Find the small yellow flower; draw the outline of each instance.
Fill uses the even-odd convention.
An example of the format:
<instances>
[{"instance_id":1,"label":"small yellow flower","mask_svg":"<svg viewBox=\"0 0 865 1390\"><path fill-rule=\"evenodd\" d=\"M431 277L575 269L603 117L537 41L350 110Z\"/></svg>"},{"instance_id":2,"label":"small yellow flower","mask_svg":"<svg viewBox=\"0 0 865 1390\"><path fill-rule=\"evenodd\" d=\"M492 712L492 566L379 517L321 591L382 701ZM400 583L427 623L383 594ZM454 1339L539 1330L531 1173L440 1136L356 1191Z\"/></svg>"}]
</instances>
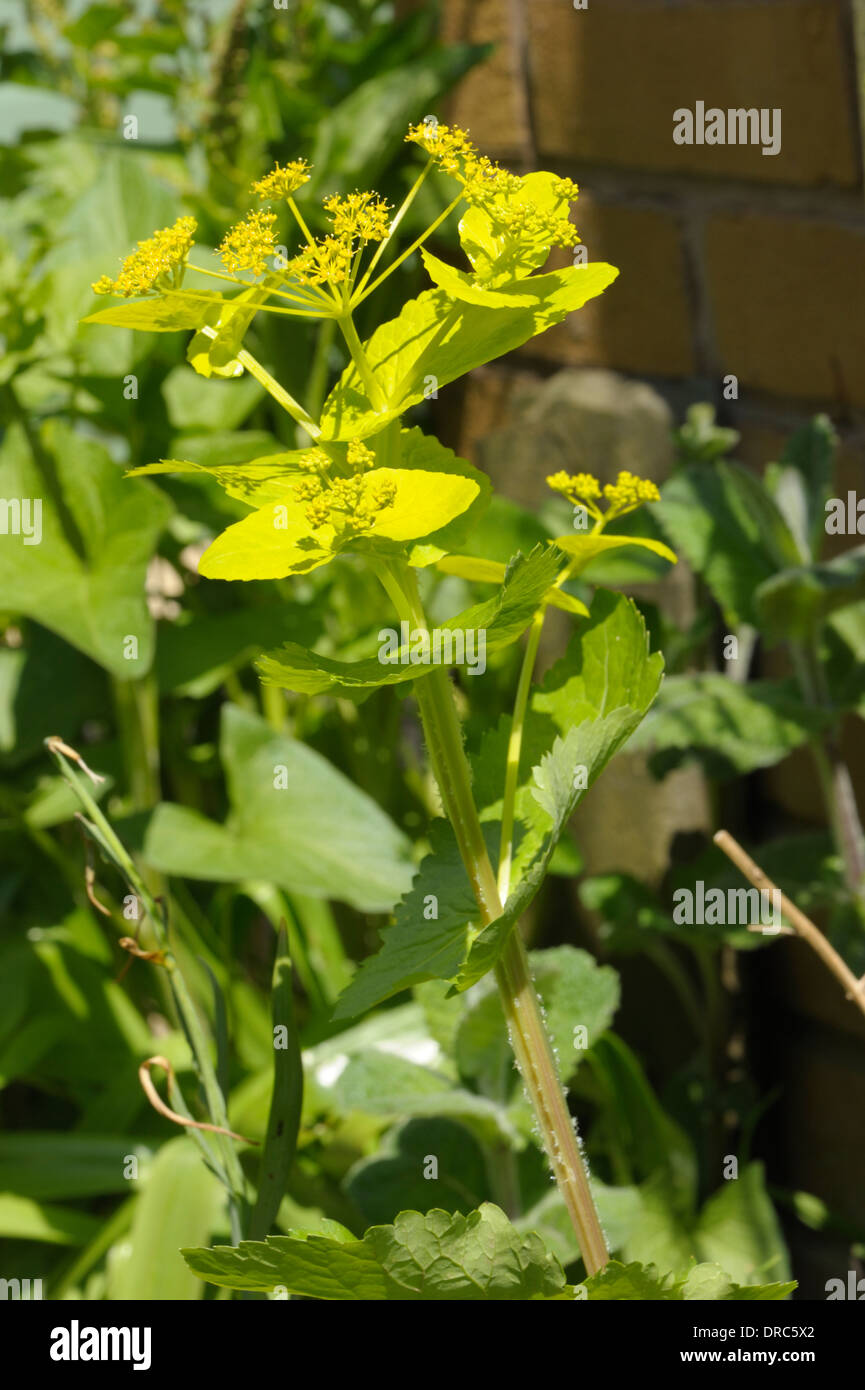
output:
<instances>
[{"instance_id":1,"label":"small yellow flower","mask_svg":"<svg viewBox=\"0 0 865 1390\"><path fill-rule=\"evenodd\" d=\"M145 294L156 288L165 289L175 287L179 284L189 251L194 243L194 233L198 223L191 217L181 217L173 225L154 232L152 237L138 242L136 249L124 261L116 280L104 275L91 286L96 294L114 294L126 297Z\"/></svg>"},{"instance_id":2,"label":"small yellow flower","mask_svg":"<svg viewBox=\"0 0 865 1390\"><path fill-rule=\"evenodd\" d=\"M260 275L266 268L266 258L275 253L274 224L276 220L276 213L269 211L252 211L246 219L228 230L217 252L230 274L242 270L248 270Z\"/></svg>"},{"instance_id":3,"label":"small yellow flower","mask_svg":"<svg viewBox=\"0 0 865 1390\"><path fill-rule=\"evenodd\" d=\"M294 495L301 501L313 501L320 497L324 489L322 481L317 477L302 480L293 487Z\"/></svg>"},{"instance_id":4,"label":"small yellow flower","mask_svg":"<svg viewBox=\"0 0 865 1390\"><path fill-rule=\"evenodd\" d=\"M253 183L252 190L262 199L288 198L310 179L310 167L305 160L301 159L289 163L282 168L277 161L273 170L261 179Z\"/></svg>"},{"instance_id":5,"label":"small yellow flower","mask_svg":"<svg viewBox=\"0 0 865 1390\"><path fill-rule=\"evenodd\" d=\"M354 439L348 443L347 458L348 465L358 471L369 469L375 464L375 453L360 440Z\"/></svg>"},{"instance_id":6,"label":"small yellow flower","mask_svg":"<svg viewBox=\"0 0 865 1390\"><path fill-rule=\"evenodd\" d=\"M311 245L306 245L287 267L287 273L303 284L316 285L324 283L341 284L347 279L351 263L352 251L351 242L344 238L329 236L317 240Z\"/></svg>"},{"instance_id":7,"label":"small yellow flower","mask_svg":"<svg viewBox=\"0 0 865 1390\"><path fill-rule=\"evenodd\" d=\"M355 192L344 196L333 195L325 200L323 205L332 223L336 235L354 241L381 241L388 235L390 206L373 192Z\"/></svg>"},{"instance_id":8,"label":"small yellow flower","mask_svg":"<svg viewBox=\"0 0 865 1390\"><path fill-rule=\"evenodd\" d=\"M319 448L315 448L302 455L300 461L300 466L304 469L320 475L327 472L331 464L331 460L325 451Z\"/></svg>"},{"instance_id":9,"label":"small yellow flower","mask_svg":"<svg viewBox=\"0 0 865 1390\"><path fill-rule=\"evenodd\" d=\"M626 470L621 470L615 484L607 484L603 489L608 505L607 514L620 514L634 509L645 503L657 502L660 498L660 493L654 482L642 479L638 476Z\"/></svg>"},{"instance_id":10,"label":"small yellow flower","mask_svg":"<svg viewBox=\"0 0 865 1390\"><path fill-rule=\"evenodd\" d=\"M306 510L306 516L311 525L318 528L328 524L334 527L338 539L347 539L372 529L380 513L391 506L396 496L397 488L394 479L369 480L361 475L348 478L335 478L326 488L312 498ZM300 494L305 484L298 484L294 492L303 500L307 499Z\"/></svg>"},{"instance_id":11,"label":"small yellow flower","mask_svg":"<svg viewBox=\"0 0 865 1390\"><path fill-rule=\"evenodd\" d=\"M598 479L587 473L579 473L575 475L569 475L562 470L546 479L549 487L563 495L574 504L591 502L601 497L601 488Z\"/></svg>"}]
</instances>

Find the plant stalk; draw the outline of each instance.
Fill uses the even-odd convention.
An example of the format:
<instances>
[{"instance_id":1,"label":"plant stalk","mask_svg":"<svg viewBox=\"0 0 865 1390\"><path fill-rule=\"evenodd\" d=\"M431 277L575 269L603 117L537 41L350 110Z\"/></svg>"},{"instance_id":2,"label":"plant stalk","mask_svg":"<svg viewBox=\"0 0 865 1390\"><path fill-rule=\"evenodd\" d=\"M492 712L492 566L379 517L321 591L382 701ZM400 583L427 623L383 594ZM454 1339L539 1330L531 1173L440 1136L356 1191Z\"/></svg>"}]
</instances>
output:
<instances>
[{"instance_id":1,"label":"plant stalk","mask_svg":"<svg viewBox=\"0 0 865 1390\"><path fill-rule=\"evenodd\" d=\"M505 945L495 972L513 1050L537 1119L550 1165L569 1214L589 1276L605 1267L609 1256L588 1181L588 1177L531 976L527 955L518 928L513 928ZM414 684L432 766L479 909L482 927L501 916L502 906L472 792L470 773L448 673L440 666ZM427 628L413 572L393 566L385 586L396 602L399 597L398 612L415 626Z\"/></svg>"}]
</instances>

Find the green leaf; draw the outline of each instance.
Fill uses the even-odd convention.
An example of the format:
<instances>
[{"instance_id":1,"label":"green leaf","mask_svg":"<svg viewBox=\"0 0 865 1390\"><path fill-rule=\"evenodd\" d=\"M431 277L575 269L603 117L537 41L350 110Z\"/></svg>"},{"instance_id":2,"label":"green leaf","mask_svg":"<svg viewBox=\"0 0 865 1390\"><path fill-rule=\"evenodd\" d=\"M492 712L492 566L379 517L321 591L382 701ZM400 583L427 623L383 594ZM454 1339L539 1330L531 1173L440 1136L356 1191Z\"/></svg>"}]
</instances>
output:
<instances>
[{"instance_id":1,"label":"green leaf","mask_svg":"<svg viewBox=\"0 0 865 1390\"><path fill-rule=\"evenodd\" d=\"M376 412L368 398L360 373L353 363L346 369L325 403L321 423L323 440L344 440L371 435L424 399L433 378L438 388L517 347L562 319L604 290L619 272L602 262L536 275L514 285L532 301L529 306L516 309L489 308L454 300L441 290L427 291L405 305L398 317L380 326L364 346L365 355L388 404Z\"/></svg>"},{"instance_id":2,"label":"green leaf","mask_svg":"<svg viewBox=\"0 0 865 1390\"><path fill-rule=\"evenodd\" d=\"M445 574L452 575L474 582L500 584L504 582L507 570L506 563L479 557L460 555L446 555L436 561L436 569ZM548 590L544 598L547 603L577 616L588 617L589 611L586 605L572 595L561 590L553 588Z\"/></svg>"},{"instance_id":3,"label":"green leaf","mask_svg":"<svg viewBox=\"0 0 865 1390\"><path fill-rule=\"evenodd\" d=\"M428 1211L446 1204L446 1210L467 1214L486 1198L488 1190L486 1163L480 1144L464 1125L444 1116L411 1120L389 1131L373 1157L362 1159L349 1171L344 1183L346 1191L370 1224L391 1222L401 1209ZM436 1159L436 1175L430 1175L429 1156Z\"/></svg>"},{"instance_id":4,"label":"green leaf","mask_svg":"<svg viewBox=\"0 0 865 1390\"><path fill-rule=\"evenodd\" d=\"M487 1203L467 1216L435 1210L426 1213L402 1212L392 1226L370 1227L362 1241L344 1241L315 1236L271 1237L266 1243L242 1242L238 1248L193 1249L181 1251L192 1270L202 1278L224 1287L265 1291L281 1286L297 1296L329 1300L460 1301L521 1300L555 1294L565 1286L561 1267L536 1235L520 1236L499 1208Z\"/></svg>"},{"instance_id":5,"label":"green leaf","mask_svg":"<svg viewBox=\"0 0 865 1390\"><path fill-rule=\"evenodd\" d=\"M299 693L314 694L338 690L367 689L421 678L434 669L435 662L422 660L423 653L412 637L410 628L407 638L387 662L376 656L348 663L321 655L292 642L286 643L277 651L265 654L256 665L264 680ZM492 653L516 641L528 625L561 566L555 551L538 549L528 557L516 556L506 571L503 585L494 597L470 608L441 624L436 630L442 633L484 632L485 653ZM478 663L479 649L466 651L466 641L462 636L463 663L457 660L461 644L441 645L449 665ZM392 632L399 638L401 631L393 627Z\"/></svg>"},{"instance_id":6,"label":"green leaf","mask_svg":"<svg viewBox=\"0 0 865 1390\"><path fill-rule=\"evenodd\" d=\"M591 563L594 559L611 551L626 546L637 546L647 550L675 564L677 559L675 553L663 543L643 536L612 535L587 533L583 535L570 534L555 538L554 544L567 554L581 562L581 569Z\"/></svg>"},{"instance_id":7,"label":"green leaf","mask_svg":"<svg viewBox=\"0 0 865 1390\"><path fill-rule=\"evenodd\" d=\"M86 1133L19 1132L0 1134L0 1187L3 1191L41 1202L61 1201L130 1191L130 1180L124 1176L124 1159L132 1154L144 1165L149 1155L141 1143L128 1135L108 1136Z\"/></svg>"},{"instance_id":8,"label":"green leaf","mask_svg":"<svg viewBox=\"0 0 865 1390\"><path fill-rule=\"evenodd\" d=\"M503 915L476 936L477 905L448 824L434 821L430 833L431 853L423 861L409 896L397 908L394 925L383 930L381 951L363 964L338 1003L335 1017L353 1016L404 988L432 978L450 979L462 990L493 968L509 931L536 894L560 834L580 798L637 725L656 694L661 677L662 657L648 654L645 626L633 603L618 594L597 593L589 624L573 637L567 653L532 695L524 738L525 779L516 805L520 839L513 862L513 886ZM474 765L476 799L487 824L488 844L494 866L497 857L500 804L509 729L504 721L485 739ZM586 768L586 788L575 786L575 769Z\"/></svg>"},{"instance_id":9,"label":"green leaf","mask_svg":"<svg viewBox=\"0 0 865 1390\"><path fill-rule=\"evenodd\" d=\"M240 463L204 464L192 461L171 459L145 465L131 470L125 475L130 478L149 475L196 473L212 476L229 495L257 508L278 501L292 485L308 475L299 465L306 451L296 450L278 453Z\"/></svg>"},{"instance_id":10,"label":"green leaf","mask_svg":"<svg viewBox=\"0 0 865 1390\"><path fill-rule=\"evenodd\" d=\"M694 1265L686 1275L676 1278L668 1274L661 1274L655 1266L633 1262L626 1265L612 1260L604 1270L586 1280L582 1286L589 1301L704 1301L783 1300L796 1288L796 1283L779 1283L745 1288L734 1283L719 1266L710 1264Z\"/></svg>"},{"instance_id":11,"label":"green leaf","mask_svg":"<svg viewBox=\"0 0 865 1390\"><path fill-rule=\"evenodd\" d=\"M657 701L634 738L633 748L650 751L650 767L656 776L663 776L686 761L697 759L712 775L730 777L774 765L824 727L826 717L802 700L795 681L753 681L744 686L716 672L668 677L663 683Z\"/></svg>"},{"instance_id":12,"label":"green leaf","mask_svg":"<svg viewBox=\"0 0 865 1390\"><path fill-rule=\"evenodd\" d=\"M767 468L766 481L799 544L802 559L818 558L825 532L825 504L830 495L837 442L837 435L830 419L825 415L818 415L792 435L784 449L779 463L772 463Z\"/></svg>"},{"instance_id":13,"label":"green leaf","mask_svg":"<svg viewBox=\"0 0 865 1390\"><path fill-rule=\"evenodd\" d=\"M763 1164L752 1161L734 1178L726 1180L702 1208L695 1232L696 1252L705 1261L716 1262L738 1283L744 1285L758 1284L768 1278L784 1282L790 1279L790 1260L777 1216L766 1189Z\"/></svg>"},{"instance_id":14,"label":"green leaf","mask_svg":"<svg viewBox=\"0 0 865 1390\"><path fill-rule=\"evenodd\" d=\"M400 1118L418 1116L444 1116L462 1121L480 1140L490 1144L515 1142L516 1133L502 1108L489 1099L457 1086L451 1078L408 1059L378 1050L371 1050L352 1058L325 1094L330 1094L337 1109L343 1112L359 1111L369 1114Z\"/></svg>"},{"instance_id":15,"label":"green leaf","mask_svg":"<svg viewBox=\"0 0 865 1390\"><path fill-rule=\"evenodd\" d=\"M69 1208L45 1204L9 1193L2 1193L0 1197L0 1237L7 1239L30 1240L52 1244L76 1246L85 1244L100 1229L100 1218Z\"/></svg>"},{"instance_id":16,"label":"green leaf","mask_svg":"<svg viewBox=\"0 0 865 1390\"><path fill-rule=\"evenodd\" d=\"M80 321L84 323L109 325L153 332L169 332L199 328L222 302L222 297L218 292L177 290L147 298L127 300L93 312Z\"/></svg>"},{"instance_id":17,"label":"green leaf","mask_svg":"<svg viewBox=\"0 0 865 1390\"><path fill-rule=\"evenodd\" d=\"M754 595L761 584L776 573L777 566L767 550L760 524L752 514L731 474L731 465L720 463L713 465L696 464L677 474L663 486L661 500L653 508L676 549L705 581L731 624L746 622L758 627Z\"/></svg>"},{"instance_id":18,"label":"green leaf","mask_svg":"<svg viewBox=\"0 0 865 1390\"><path fill-rule=\"evenodd\" d=\"M164 873L216 882L257 879L316 897L330 897L350 903L363 911L388 910L410 881L409 844L380 807L316 752L288 736L277 734L261 719L230 704L223 708L220 749L232 810L223 826L188 808L162 802L149 820L141 851L146 861Z\"/></svg>"},{"instance_id":19,"label":"green leaf","mask_svg":"<svg viewBox=\"0 0 865 1390\"><path fill-rule=\"evenodd\" d=\"M686 412L686 423L673 434L678 448L680 460L686 463L708 463L731 451L738 443L741 436L736 430L723 428L715 424L716 411L712 403L694 403Z\"/></svg>"},{"instance_id":20,"label":"green leaf","mask_svg":"<svg viewBox=\"0 0 865 1390\"><path fill-rule=\"evenodd\" d=\"M287 933L284 923L278 932L272 980L272 1002L274 1073L266 1137L262 1153L256 1202L250 1220L249 1233L252 1240L266 1236L276 1217L294 1158L301 1119L303 1092L303 1066L295 1018L291 961L288 954Z\"/></svg>"},{"instance_id":21,"label":"green leaf","mask_svg":"<svg viewBox=\"0 0 865 1390\"><path fill-rule=\"evenodd\" d=\"M330 523L314 528L307 518L307 503L299 501L289 487L278 502L266 505L228 528L213 542L199 563L199 572L206 577L224 579L271 579L306 572L327 562L343 550L397 552L404 543L434 534L470 508L481 491L480 482L461 473L426 472L419 469L377 468L363 476L364 488L373 491L385 480L395 484L394 502L380 511L362 536L340 538Z\"/></svg>"},{"instance_id":22,"label":"green leaf","mask_svg":"<svg viewBox=\"0 0 865 1390\"><path fill-rule=\"evenodd\" d=\"M865 598L865 545L846 552L822 564L787 569L765 581L755 594L755 606L761 624L774 639L807 637L831 614Z\"/></svg>"},{"instance_id":23,"label":"green leaf","mask_svg":"<svg viewBox=\"0 0 865 1390\"><path fill-rule=\"evenodd\" d=\"M60 421L50 421L41 428L38 466L24 435L16 426L9 429L0 451L0 497L41 501L41 539L39 544L26 544L24 534L8 536L0 549L0 608L31 617L67 640L117 677L129 679L147 672L153 657L153 624L145 600L146 569L172 509L169 500L146 482L127 482L104 448L80 436ZM138 643L135 652L128 638Z\"/></svg>"},{"instance_id":24,"label":"green leaf","mask_svg":"<svg viewBox=\"0 0 865 1390\"><path fill-rule=\"evenodd\" d=\"M609 966L600 966L587 952L565 945L530 954L531 971L543 1006L547 1032L557 1056L562 1081L567 1083L594 1042L610 1026L619 1002L619 980L617 972ZM513 1069L513 1058L498 991L490 980L485 980L471 996L456 1033L455 1056L461 1075L472 1080L485 1095L509 1101L520 1082ZM576 1034L578 1027L586 1033Z\"/></svg>"},{"instance_id":25,"label":"green leaf","mask_svg":"<svg viewBox=\"0 0 865 1390\"><path fill-rule=\"evenodd\" d=\"M481 931L472 942L466 961L454 983L459 990L467 988L495 965L508 934L539 890L553 851L571 814L610 760L638 726L656 696L661 680L663 660L659 653L649 657L647 636L641 615L629 600L608 592L598 592L593 603L590 624L572 638L567 654L553 669L530 700L527 722L526 754L534 754L548 728L555 736L531 772L531 779L517 803L517 820L525 834L515 853L512 868L512 886L502 916ZM496 768L503 774L501 731L488 741L484 755L489 766L477 775L488 780Z\"/></svg>"},{"instance_id":26,"label":"green leaf","mask_svg":"<svg viewBox=\"0 0 865 1390\"><path fill-rule=\"evenodd\" d=\"M186 1136L165 1143L155 1158L136 1204L131 1230L109 1263L109 1297L115 1300L188 1300L202 1297L203 1291L182 1261L179 1247L187 1242L208 1240L221 1218L224 1193L220 1182L203 1166L199 1152Z\"/></svg>"},{"instance_id":27,"label":"green leaf","mask_svg":"<svg viewBox=\"0 0 865 1390\"><path fill-rule=\"evenodd\" d=\"M478 490L474 499L464 511L439 530L428 534L422 543L415 543L410 550L409 559L411 564L422 567L433 562L449 551L464 546L474 527L489 505L492 489L488 476L443 445L434 436L426 435L417 427L400 431L400 469L416 469L428 473L459 475L476 483Z\"/></svg>"},{"instance_id":28,"label":"green leaf","mask_svg":"<svg viewBox=\"0 0 865 1390\"><path fill-rule=\"evenodd\" d=\"M561 179L548 171L533 171L523 177L518 188L498 195L491 206L470 206L459 223L460 242L471 263L477 282L497 288L514 283L516 278L542 266L551 251L551 241L544 227L568 216L571 201L560 191ZM518 231L514 232L496 212L500 209L509 213L526 206L536 208L541 217L531 219Z\"/></svg>"}]
</instances>

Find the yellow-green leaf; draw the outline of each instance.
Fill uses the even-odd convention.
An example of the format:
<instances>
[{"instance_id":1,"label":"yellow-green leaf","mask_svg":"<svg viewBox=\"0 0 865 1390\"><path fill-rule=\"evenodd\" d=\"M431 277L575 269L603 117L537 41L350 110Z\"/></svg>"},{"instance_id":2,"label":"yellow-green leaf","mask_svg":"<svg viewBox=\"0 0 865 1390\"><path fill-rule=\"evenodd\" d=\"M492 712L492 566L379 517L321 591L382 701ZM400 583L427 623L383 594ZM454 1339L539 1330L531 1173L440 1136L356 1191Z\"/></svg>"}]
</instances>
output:
<instances>
[{"instance_id":1,"label":"yellow-green leaf","mask_svg":"<svg viewBox=\"0 0 865 1390\"><path fill-rule=\"evenodd\" d=\"M105 324L147 331L165 332L199 328L223 298L218 292L204 291L196 292L172 291L158 296L124 301L94 312L83 319L84 323Z\"/></svg>"},{"instance_id":2,"label":"yellow-green leaf","mask_svg":"<svg viewBox=\"0 0 865 1390\"><path fill-rule=\"evenodd\" d=\"M198 570L206 577L228 579L270 579L306 572L327 562L339 550L385 549L436 532L466 510L480 492L476 480L456 474L429 473L421 470L380 468L364 476L365 488L376 489L384 479L396 483L396 493L392 505L382 509L362 535L340 537L330 523L314 528L307 519L307 504L297 500L292 490L227 529L216 539L202 558Z\"/></svg>"},{"instance_id":3,"label":"yellow-green leaf","mask_svg":"<svg viewBox=\"0 0 865 1390\"><path fill-rule=\"evenodd\" d=\"M125 476L130 478L144 475L190 473L202 473L214 477L227 494L255 507L261 507L270 502L275 502L284 496L289 487L310 475L300 469L300 461L308 451L295 450L275 454L241 463L206 465L186 460L163 460L130 470Z\"/></svg>"},{"instance_id":4,"label":"yellow-green leaf","mask_svg":"<svg viewBox=\"0 0 865 1390\"><path fill-rule=\"evenodd\" d=\"M652 539L636 536L617 536L587 533L583 535L568 535L556 538L552 543L569 555L581 562L580 568L584 567L600 555L621 547L635 545L649 550L674 564L678 562L675 553L663 543Z\"/></svg>"},{"instance_id":5,"label":"yellow-green leaf","mask_svg":"<svg viewBox=\"0 0 865 1390\"><path fill-rule=\"evenodd\" d=\"M476 582L503 583L507 567L500 562L489 560L484 558L461 555L447 555L436 561L436 568L441 572ZM574 615L588 616L589 610L581 600L559 589L551 588L545 596L545 601L549 604Z\"/></svg>"}]
</instances>

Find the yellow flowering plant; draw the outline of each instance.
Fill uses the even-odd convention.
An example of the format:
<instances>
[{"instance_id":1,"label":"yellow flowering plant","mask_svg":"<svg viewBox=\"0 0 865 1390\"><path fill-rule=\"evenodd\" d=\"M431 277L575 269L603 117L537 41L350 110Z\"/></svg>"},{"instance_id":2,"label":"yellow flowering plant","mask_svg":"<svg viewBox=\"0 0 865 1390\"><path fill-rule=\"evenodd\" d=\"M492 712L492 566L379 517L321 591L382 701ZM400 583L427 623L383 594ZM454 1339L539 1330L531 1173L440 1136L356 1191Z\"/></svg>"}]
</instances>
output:
<instances>
[{"instance_id":1,"label":"yellow flowering plant","mask_svg":"<svg viewBox=\"0 0 865 1390\"><path fill-rule=\"evenodd\" d=\"M610 1257L517 924L540 885L572 810L642 719L660 687L662 661L650 654L641 614L622 594L597 591L589 608L570 583L598 555L620 546L644 546L672 563L676 557L658 540L606 532L608 523L658 498L656 486L625 471L605 487L590 473L554 473L546 481L574 510L574 529L504 566L471 552L472 531L492 492L484 474L402 417L431 393L548 329L610 286L618 271L601 262L545 269L551 249L579 242L570 211L578 190L571 181L542 170L519 178L479 153L465 131L427 119L406 136L427 157L401 206L393 210L373 191L357 191L324 199L325 233L312 236L301 197L311 171L302 159L274 169L252 185L254 205L218 245L219 271L195 263L193 220L185 217L137 246L115 277L105 276L92 287L123 301L90 314L88 321L155 331L192 331L187 360L203 376L253 375L306 434L306 446L261 459L206 469L251 511L214 539L199 563L205 578L248 581L300 575L337 559L370 568L391 601L402 630L414 634L391 661L373 653L349 663L290 642L260 658L262 679L293 692L358 696L385 684L412 681L444 816L430 830L430 847L376 954L362 965L337 1005L336 1017L352 1017L422 980L444 980L459 993L493 971L515 1055L549 1162L581 1250L587 1276L599 1276ZM491 596L446 621L445 636L482 633L488 654L511 645L528 633L511 714L468 754L447 666L435 658L431 636L417 575L449 574L492 587ZM345 346L348 362L315 420L243 343L258 313L335 321ZM432 284L361 342L354 313L408 257L419 251ZM422 234L393 255L394 235L434 167L453 182L453 196ZM566 654L543 681L535 681L535 663L547 608L564 609L576 624ZM454 213L466 266L457 268L431 254L428 239ZM132 471L138 474L200 470L193 461L163 460Z\"/></svg>"}]
</instances>

